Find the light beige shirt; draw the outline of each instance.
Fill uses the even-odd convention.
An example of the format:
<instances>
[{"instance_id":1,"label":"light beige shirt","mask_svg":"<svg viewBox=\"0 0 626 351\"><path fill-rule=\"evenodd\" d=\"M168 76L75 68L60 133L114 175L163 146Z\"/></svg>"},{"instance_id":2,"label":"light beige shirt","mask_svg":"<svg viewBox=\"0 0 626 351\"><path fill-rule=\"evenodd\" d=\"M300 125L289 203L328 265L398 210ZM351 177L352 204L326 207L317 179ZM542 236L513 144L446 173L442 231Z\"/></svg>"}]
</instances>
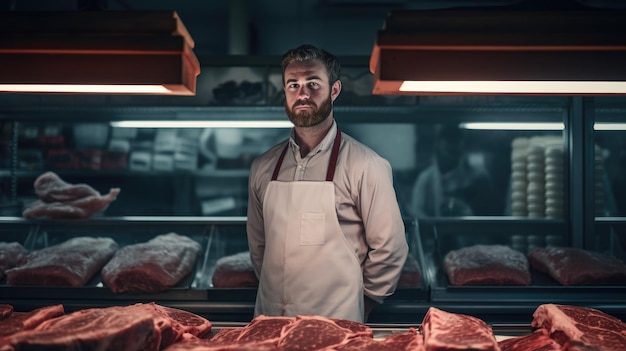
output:
<instances>
[{"instance_id":1,"label":"light beige shirt","mask_svg":"<svg viewBox=\"0 0 626 351\"><path fill-rule=\"evenodd\" d=\"M390 163L370 149L342 132L341 146L334 178L337 216L342 230L349 244L357 255L363 267L364 294L379 303L394 292L408 252L404 226L393 186L392 171ZM288 141L289 146L277 179L279 181L324 181L337 128L336 121L319 145L302 159L292 131L290 139L275 146L254 160L251 166L249 182L249 198L247 218L247 233L251 256L257 276L261 273L265 243L264 235L263 206L278 206L282 204L263 204L264 195L281 152ZM333 272L320 272L320 274L330 274Z\"/></svg>"}]
</instances>

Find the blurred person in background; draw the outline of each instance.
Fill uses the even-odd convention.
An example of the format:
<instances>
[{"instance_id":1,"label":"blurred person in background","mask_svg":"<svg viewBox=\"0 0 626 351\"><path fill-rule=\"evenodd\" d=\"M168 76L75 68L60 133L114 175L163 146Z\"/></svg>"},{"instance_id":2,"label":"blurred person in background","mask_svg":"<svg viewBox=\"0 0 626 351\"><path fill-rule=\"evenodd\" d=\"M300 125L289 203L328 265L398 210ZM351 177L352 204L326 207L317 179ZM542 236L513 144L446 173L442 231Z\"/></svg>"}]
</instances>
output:
<instances>
[{"instance_id":1,"label":"blurred person in background","mask_svg":"<svg viewBox=\"0 0 626 351\"><path fill-rule=\"evenodd\" d=\"M478 216L498 215L501 206L492 195L495 189L490 176L484 166L472 163L468 156L464 131L456 126L436 125L435 130L435 139L433 147L433 157L430 166L420 173L417 178L412 190L410 213L413 217Z\"/></svg>"}]
</instances>

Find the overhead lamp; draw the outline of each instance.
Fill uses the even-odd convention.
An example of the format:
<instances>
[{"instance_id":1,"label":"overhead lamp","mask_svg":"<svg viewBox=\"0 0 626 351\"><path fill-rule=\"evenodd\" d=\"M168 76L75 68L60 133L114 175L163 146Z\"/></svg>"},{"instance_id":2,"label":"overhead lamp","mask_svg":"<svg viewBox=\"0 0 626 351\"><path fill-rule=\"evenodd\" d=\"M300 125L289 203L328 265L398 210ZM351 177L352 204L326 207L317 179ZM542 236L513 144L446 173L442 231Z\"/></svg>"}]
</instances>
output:
<instances>
[{"instance_id":1,"label":"overhead lamp","mask_svg":"<svg viewBox=\"0 0 626 351\"><path fill-rule=\"evenodd\" d=\"M593 9L545 10L513 9L496 7L485 9L397 10L389 13L383 28L378 33L370 59L370 70L374 75L373 93L380 95L511 94L520 95L599 95L626 94L626 11Z\"/></svg>"},{"instance_id":2,"label":"overhead lamp","mask_svg":"<svg viewBox=\"0 0 626 351\"><path fill-rule=\"evenodd\" d=\"M126 120L124 121L116 121L110 122L110 126L118 128L256 128L293 128L293 124L289 121L261 120L175 120Z\"/></svg>"},{"instance_id":3,"label":"overhead lamp","mask_svg":"<svg viewBox=\"0 0 626 351\"><path fill-rule=\"evenodd\" d=\"M147 12L117 11L31 12L12 11L0 13L0 92L30 93L90 93L196 95L196 79L200 72L200 65L193 51L194 41L175 11L151 11Z\"/></svg>"}]
</instances>

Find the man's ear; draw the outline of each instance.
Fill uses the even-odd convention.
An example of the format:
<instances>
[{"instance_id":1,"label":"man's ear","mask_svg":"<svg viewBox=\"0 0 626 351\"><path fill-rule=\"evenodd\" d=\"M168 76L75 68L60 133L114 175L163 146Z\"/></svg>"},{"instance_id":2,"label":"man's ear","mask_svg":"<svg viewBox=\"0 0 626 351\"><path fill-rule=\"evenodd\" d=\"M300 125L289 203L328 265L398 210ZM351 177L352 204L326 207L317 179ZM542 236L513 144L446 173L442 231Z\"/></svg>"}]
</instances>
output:
<instances>
[{"instance_id":1,"label":"man's ear","mask_svg":"<svg viewBox=\"0 0 626 351\"><path fill-rule=\"evenodd\" d=\"M333 102L337 98L341 91L342 87L341 81L339 80L338 80L332 85L331 90L331 99Z\"/></svg>"}]
</instances>

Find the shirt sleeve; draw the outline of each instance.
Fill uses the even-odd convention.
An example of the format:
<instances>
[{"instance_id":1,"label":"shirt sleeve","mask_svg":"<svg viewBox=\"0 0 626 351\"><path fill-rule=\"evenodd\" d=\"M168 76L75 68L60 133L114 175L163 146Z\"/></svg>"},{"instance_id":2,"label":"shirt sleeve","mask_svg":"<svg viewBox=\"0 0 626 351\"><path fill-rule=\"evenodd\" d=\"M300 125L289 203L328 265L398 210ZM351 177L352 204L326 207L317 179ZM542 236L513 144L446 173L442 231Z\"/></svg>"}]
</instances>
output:
<instances>
[{"instance_id":1,"label":"shirt sleeve","mask_svg":"<svg viewBox=\"0 0 626 351\"><path fill-rule=\"evenodd\" d=\"M384 298L394 293L408 253L408 246L406 238L404 225L394 189L390 163L382 158L373 158L366 164L363 172L360 193L360 207L366 235L366 239L369 249L365 259L363 269L364 291L365 295L381 304Z\"/></svg>"},{"instance_id":2,"label":"shirt sleeve","mask_svg":"<svg viewBox=\"0 0 626 351\"><path fill-rule=\"evenodd\" d=\"M262 208L262 202L260 198L261 194L260 188L258 184L258 163L253 163L250 170L248 190L248 198L247 221L246 228L251 260L257 277L260 277L261 269L265 246L265 238Z\"/></svg>"}]
</instances>

